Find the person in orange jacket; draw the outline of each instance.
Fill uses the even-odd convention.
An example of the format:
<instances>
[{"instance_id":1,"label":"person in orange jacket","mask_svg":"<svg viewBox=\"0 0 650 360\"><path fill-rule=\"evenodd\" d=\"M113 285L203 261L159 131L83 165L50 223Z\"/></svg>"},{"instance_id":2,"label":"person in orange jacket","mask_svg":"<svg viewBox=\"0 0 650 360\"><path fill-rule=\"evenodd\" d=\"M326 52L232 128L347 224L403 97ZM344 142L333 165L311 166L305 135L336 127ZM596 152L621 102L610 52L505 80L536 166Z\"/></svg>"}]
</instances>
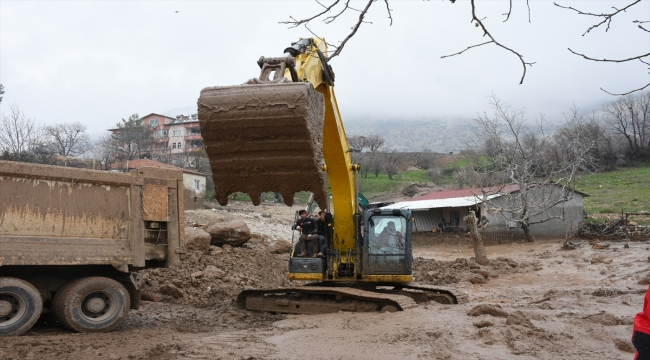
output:
<instances>
[{"instance_id":1,"label":"person in orange jacket","mask_svg":"<svg viewBox=\"0 0 650 360\"><path fill-rule=\"evenodd\" d=\"M637 351L634 360L650 360L650 286L644 299L643 311L638 313L635 317L632 338L632 342Z\"/></svg>"}]
</instances>

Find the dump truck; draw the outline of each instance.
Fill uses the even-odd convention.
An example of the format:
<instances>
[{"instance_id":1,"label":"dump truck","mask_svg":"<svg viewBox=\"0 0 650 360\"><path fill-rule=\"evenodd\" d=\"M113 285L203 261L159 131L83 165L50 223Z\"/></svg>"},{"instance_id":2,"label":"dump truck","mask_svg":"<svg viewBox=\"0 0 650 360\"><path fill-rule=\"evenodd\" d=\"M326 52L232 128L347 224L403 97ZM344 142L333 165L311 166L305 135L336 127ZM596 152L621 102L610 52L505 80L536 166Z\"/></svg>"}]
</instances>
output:
<instances>
[{"instance_id":1,"label":"dump truck","mask_svg":"<svg viewBox=\"0 0 650 360\"><path fill-rule=\"evenodd\" d=\"M326 211L326 231L327 254L325 258L316 256L304 257L294 249L290 256L288 274L290 280L310 281L306 286L272 289L248 289L239 294L236 304L248 310L287 313L315 313L344 311L401 311L421 302L434 301L449 304L461 303L466 297L455 290L412 283L412 218L408 209L377 209L363 210L359 203L357 178L360 166L353 163L334 89L335 76L327 57L327 43L321 38L303 38L286 48L282 57L262 57L257 61L261 69L259 76L239 85L206 87L201 91L198 101L198 115L206 151L212 168L216 199L222 206L227 204L229 193L248 192L255 206L261 202L261 192L280 192L287 205L292 206L295 191L311 191L321 209Z\"/></svg>"},{"instance_id":2,"label":"dump truck","mask_svg":"<svg viewBox=\"0 0 650 360\"><path fill-rule=\"evenodd\" d=\"M4 161L0 161L0 335L19 335L29 330L37 321L43 311L49 310L64 327L81 332L105 332L116 328L125 318L129 309L137 309L139 305L141 276L136 271L148 267L170 267L179 266L184 249L183 190L182 171L154 168L142 168L123 173Z\"/></svg>"}]
</instances>

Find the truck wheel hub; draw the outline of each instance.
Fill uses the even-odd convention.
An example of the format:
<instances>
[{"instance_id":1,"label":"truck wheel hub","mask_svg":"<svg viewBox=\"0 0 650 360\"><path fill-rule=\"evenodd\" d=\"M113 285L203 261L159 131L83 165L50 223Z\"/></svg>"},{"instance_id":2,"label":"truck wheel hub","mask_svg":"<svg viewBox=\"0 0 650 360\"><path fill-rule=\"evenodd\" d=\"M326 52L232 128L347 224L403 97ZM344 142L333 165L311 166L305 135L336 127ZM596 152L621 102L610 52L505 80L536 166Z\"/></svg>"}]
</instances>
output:
<instances>
[{"instance_id":1,"label":"truck wheel hub","mask_svg":"<svg viewBox=\"0 0 650 360\"><path fill-rule=\"evenodd\" d=\"M86 303L86 309L91 312L94 313L98 313L102 311L106 306L106 304L104 300L100 298L96 297L89 299Z\"/></svg>"},{"instance_id":2,"label":"truck wheel hub","mask_svg":"<svg viewBox=\"0 0 650 360\"><path fill-rule=\"evenodd\" d=\"M10 302L5 300L0 300L0 317L3 317L11 313L13 307L12 306Z\"/></svg>"}]
</instances>

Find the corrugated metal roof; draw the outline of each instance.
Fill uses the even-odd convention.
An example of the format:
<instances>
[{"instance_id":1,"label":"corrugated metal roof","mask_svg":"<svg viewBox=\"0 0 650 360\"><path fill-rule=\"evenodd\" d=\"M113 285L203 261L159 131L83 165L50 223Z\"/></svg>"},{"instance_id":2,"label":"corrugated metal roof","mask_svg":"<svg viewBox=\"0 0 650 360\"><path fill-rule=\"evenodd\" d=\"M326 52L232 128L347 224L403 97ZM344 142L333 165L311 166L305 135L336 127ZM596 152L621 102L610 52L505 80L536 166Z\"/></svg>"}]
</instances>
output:
<instances>
[{"instance_id":1,"label":"corrugated metal roof","mask_svg":"<svg viewBox=\"0 0 650 360\"><path fill-rule=\"evenodd\" d=\"M415 201L408 201L396 203L382 208L383 209L405 209L416 210L436 208L459 207L467 207L475 205L482 202L482 200L474 196L469 197L463 197L444 199L425 200ZM487 196L488 200L501 196L503 194L498 194L494 195Z\"/></svg>"},{"instance_id":2,"label":"corrugated metal roof","mask_svg":"<svg viewBox=\"0 0 650 360\"><path fill-rule=\"evenodd\" d=\"M473 197L475 194L481 196L483 189L488 195L493 195L497 193L511 193L519 190L519 186L516 184L509 184L509 185L484 188L485 189L477 188L470 188L438 191L428 194L416 197L413 197L411 201L442 199L446 199L466 197Z\"/></svg>"}]
</instances>

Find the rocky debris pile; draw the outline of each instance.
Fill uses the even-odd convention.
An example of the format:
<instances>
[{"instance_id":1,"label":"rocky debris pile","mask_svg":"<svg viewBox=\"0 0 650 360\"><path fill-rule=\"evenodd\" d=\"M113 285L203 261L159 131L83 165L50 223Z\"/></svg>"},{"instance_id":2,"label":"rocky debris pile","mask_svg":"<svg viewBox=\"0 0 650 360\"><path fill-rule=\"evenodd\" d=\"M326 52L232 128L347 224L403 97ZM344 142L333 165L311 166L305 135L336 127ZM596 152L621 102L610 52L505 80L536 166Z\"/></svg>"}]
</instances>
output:
<instances>
[{"instance_id":1,"label":"rocky debris pile","mask_svg":"<svg viewBox=\"0 0 650 360\"><path fill-rule=\"evenodd\" d=\"M142 271L143 277L143 292L163 295L164 301L173 303L188 304L198 307L205 307L224 302L231 302L242 289L249 288L272 288L291 285L286 278L288 256L284 255L270 255L269 247L262 244L250 244L254 246L232 247L224 244L222 248L211 245L209 255L201 251L191 251L186 254L180 267L172 268L155 268Z\"/></svg>"}]
</instances>

